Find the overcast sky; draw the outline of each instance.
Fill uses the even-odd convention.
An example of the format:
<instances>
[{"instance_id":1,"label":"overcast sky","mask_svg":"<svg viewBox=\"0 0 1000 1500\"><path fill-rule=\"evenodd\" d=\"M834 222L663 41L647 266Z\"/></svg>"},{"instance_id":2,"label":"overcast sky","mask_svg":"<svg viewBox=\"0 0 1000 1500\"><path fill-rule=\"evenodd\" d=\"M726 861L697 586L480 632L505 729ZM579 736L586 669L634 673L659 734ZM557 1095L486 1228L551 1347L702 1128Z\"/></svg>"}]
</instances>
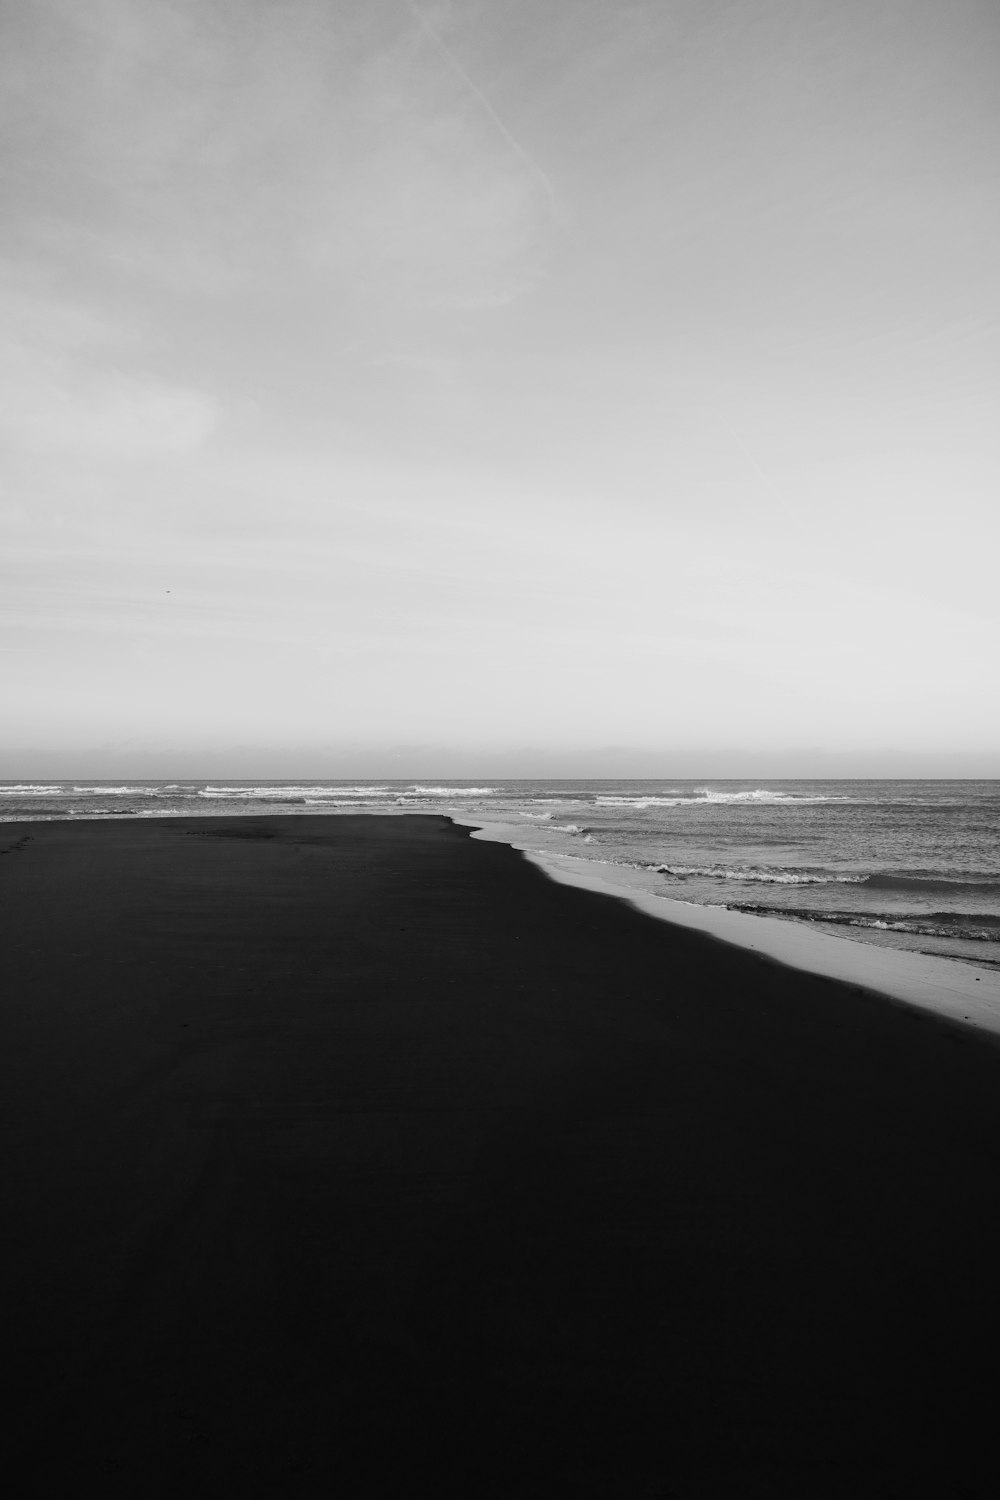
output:
<instances>
[{"instance_id":1,"label":"overcast sky","mask_svg":"<svg viewBox=\"0 0 1000 1500\"><path fill-rule=\"evenodd\" d=\"M0 771L136 765L236 773L324 774L326 750L353 744L357 775L401 745L442 746L442 770L477 772L490 752L537 746L539 757L606 744L664 751L663 775L678 774L680 752L746 747L748 768L812 747L831 755L936 753L938 768L1000 768L1000 90L1000 9L995 0L194 0L0 0L2 592Z\"/></svg>"}]
</instances>

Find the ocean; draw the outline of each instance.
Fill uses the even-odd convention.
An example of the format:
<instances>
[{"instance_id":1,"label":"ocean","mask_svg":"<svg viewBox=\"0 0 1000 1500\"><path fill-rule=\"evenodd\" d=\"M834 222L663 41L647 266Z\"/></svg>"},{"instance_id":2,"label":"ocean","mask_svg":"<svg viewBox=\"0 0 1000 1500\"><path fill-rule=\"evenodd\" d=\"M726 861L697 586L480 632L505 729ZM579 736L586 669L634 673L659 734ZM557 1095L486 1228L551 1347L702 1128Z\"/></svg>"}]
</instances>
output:
<instances>
[{"instance_id":1,"label":"ocean","mask_svg":"<svg viewBox=\"0 0 1000 1500\"><path fill-rule=\"evenodd\" d=\"M881 946L906 948L1000 970L1000 781L627 781L369 782L332 780L301 782L0 782L0 821L64 818L114 818L249 814L441 813L490 827L493 834L544 859L579 861L613 882L682 901L780 917Z\"/></svg>"}]
</instances>

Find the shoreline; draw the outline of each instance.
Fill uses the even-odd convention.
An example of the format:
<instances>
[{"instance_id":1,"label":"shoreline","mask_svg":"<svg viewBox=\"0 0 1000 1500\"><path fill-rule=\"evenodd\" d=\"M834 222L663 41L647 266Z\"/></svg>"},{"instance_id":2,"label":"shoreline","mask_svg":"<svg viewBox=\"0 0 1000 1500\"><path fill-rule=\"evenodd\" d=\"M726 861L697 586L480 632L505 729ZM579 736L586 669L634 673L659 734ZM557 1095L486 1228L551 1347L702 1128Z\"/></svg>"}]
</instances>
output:
<instances>
[{"instance_id":1,"label":"shoreline","mask_svg":"<svg viewBox=\"0 0 1000 1500\"><path fill-rule=\"evenodd\" d=\"M860 987L898 1003L913 1006L987 1035L1000 1037L1000 967L977 963L975 958L938 955L873 942L847 933L832 933L791 917L741 912L726 907L682 901L630 884L622 867L557 851L535 851L519 841L530 831L517 824L476 818L456 809L385 807L330 813L308 808L275 812L220 810L212 807L202 812L179 814L149 810L108 813L4 819L2 825L88 824L216 819L348 817L442 817L471 832L472 837L509 846L556 882L611 896L660 921L697 931L809 974Z\"/></svg>"},{"instance_id":2,"label":"shoreline","mask_svg":"<svg viewBox=\"0 0 1000 1500\"><path fill-rule=\"evenodd\" d=\"M594 862L556 853L537 853L511 843L507 824L475 822L448 813L458 825L472 829L472 838L509 845L556 882L612 896L660 921L690 929L812 975L863 988L888 999L927 1011L1000 1039L1000 973L968 961L918 953L818 931L805 922L680 901L638 889L610 876L616 867Z\"/></svg>"}]
</instances>

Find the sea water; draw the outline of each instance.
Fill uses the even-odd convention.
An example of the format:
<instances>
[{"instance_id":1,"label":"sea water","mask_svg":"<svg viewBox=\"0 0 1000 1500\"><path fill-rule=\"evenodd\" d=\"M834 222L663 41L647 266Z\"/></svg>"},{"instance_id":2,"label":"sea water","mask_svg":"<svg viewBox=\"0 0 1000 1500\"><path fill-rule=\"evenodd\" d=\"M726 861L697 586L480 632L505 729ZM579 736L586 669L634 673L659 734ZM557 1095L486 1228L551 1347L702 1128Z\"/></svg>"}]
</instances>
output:
<instances>
[{"instance_id":1,"label":"sea water","mask_svg":"<svg viewBox=\"0 0 1000 1500\"><path fill-rule=\"evenodd\" d=\"M542 857L570 857L613 880L626 874L629 886L683 901L787 918L878 945L913 949L1000 970L1000 781L617 781L377 782L334 780L297 782L0 782L0 820L217 815L439 812L490 825L495 835Z\"/></svg>"}]
</instances>

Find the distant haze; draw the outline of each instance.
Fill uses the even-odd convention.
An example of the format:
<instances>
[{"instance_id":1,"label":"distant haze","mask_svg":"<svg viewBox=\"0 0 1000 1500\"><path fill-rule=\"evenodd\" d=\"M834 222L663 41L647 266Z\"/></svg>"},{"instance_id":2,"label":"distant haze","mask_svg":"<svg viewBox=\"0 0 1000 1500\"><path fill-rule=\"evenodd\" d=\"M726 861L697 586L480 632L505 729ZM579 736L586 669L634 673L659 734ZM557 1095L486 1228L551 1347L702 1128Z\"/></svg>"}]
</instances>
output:
<instances>
[{"instance_id":1,"label":"distant haze","mask_svg":"<svg viewBox=\"0 0 1000 1500\"><path fill-rule=\"evenodd\" d=\"M222 746L209 750L150 751L122 746L102 746L81 750L25 750L0 755L0 779L8 781L53 780L108 780L118 783L140 780L409 781L459 780L470 781L613 779L722 781L733 780L933 778L986 779L998 776L997 756L971 753L942 755L886 749L855 753L832 753L808 747L778 752L735 746L726 749L648 750L610 746L560 750L528 745L504 750L411 744L398 746L340 746L266 750L259 746Z\"/></svg>"},{"instance_id":2,"label":"distant haze","mask_svg":"<svg viewBox=\"0 0 1000 1500\"><path fill-rule=\"evenodd\" d=\"M992 0L350 0L24 0L0 8L0 776L1000 775L1000 174L1000 7Z\"/></svg>"}]
</instances>

